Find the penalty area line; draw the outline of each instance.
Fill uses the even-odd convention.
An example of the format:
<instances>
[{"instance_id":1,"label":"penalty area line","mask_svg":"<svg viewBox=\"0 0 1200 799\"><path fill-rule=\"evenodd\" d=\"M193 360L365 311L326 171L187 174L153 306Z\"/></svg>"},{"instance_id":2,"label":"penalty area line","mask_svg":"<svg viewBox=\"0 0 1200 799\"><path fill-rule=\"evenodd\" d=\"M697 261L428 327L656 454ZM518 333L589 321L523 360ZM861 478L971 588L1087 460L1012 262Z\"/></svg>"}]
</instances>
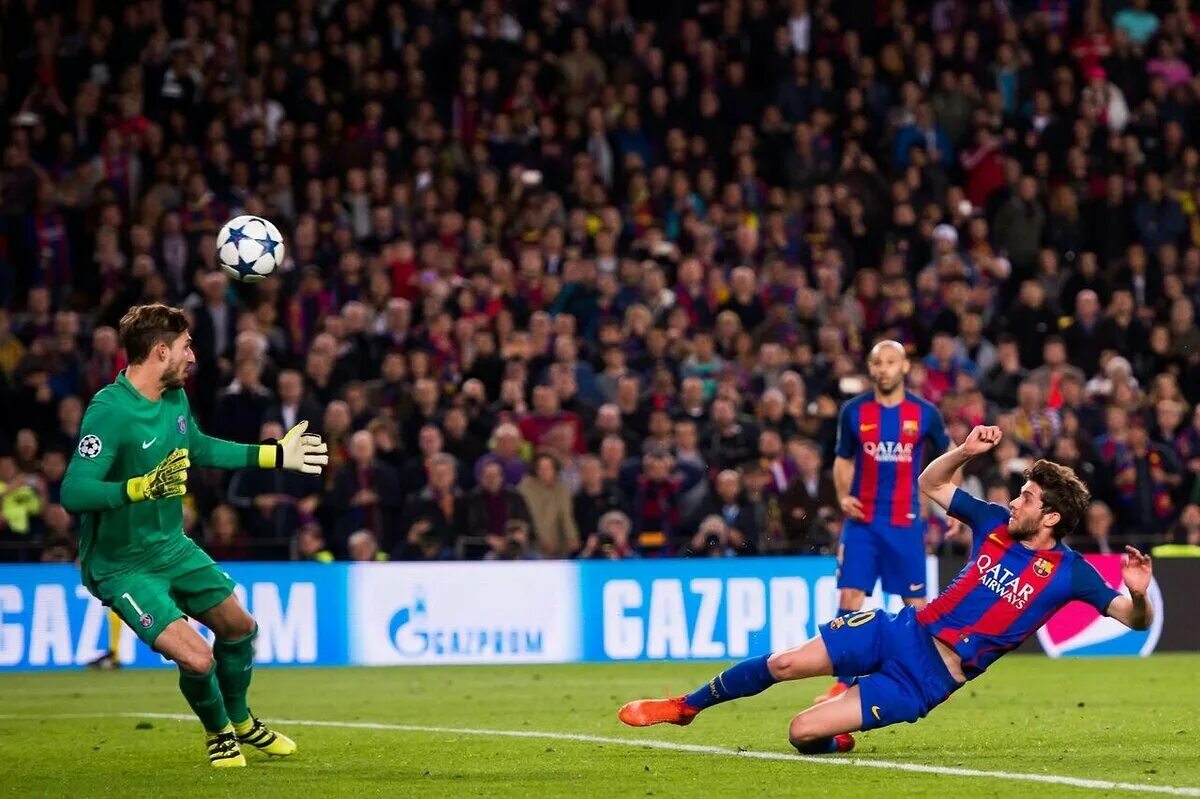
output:
<instances>
[{"instance_id":1,"label":"penalty area line","mask_svg":"<svg viewBox=\"0 0 1200 799\"><path fill-rule=\"evenodd\" d=\"M1131 783L1056 775L973 769L837 756L812 756L780 752L752 751L715 746L683 743L651 739L640 739L545 731L463 728L361 721L341 721L271 718L272 723L282 726L314 727L461 736L521 738L610 745L727 757L855 768L874 768L915 773L1062 785L1087 789L1110 790L1192 797L1200 797L1200 788ZM37 715L0 714L0 720L97 719L116 718L196 721L191 714L117 712Z\"/></svg>"}]
</instances>

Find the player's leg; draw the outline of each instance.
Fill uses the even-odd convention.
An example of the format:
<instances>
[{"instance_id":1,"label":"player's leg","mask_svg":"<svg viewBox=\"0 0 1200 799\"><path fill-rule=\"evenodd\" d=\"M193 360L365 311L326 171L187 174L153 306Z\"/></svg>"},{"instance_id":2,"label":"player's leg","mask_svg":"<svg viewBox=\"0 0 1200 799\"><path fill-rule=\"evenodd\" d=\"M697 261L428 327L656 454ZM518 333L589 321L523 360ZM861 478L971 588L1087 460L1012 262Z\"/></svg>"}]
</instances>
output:
<instances>
[{"instance_id":1,"label":"player's leg","mask_svg":"<svg viewBox=\"0 0 1200 799\"><path fill-rule=\"evenodd\" d=\"M849 734L862 728L863 718L859 685L855 684L840 696L835 699L816 704L794 717L789 727L789 741L801 754L826 754L850 751L854 745L854 738Z\"/></svg>"},{"instance_id":2,"label":"player's leg","mask_svg":"<svg viewBox=\"0 0 1200 799\"><path fill-rule=\"evenodd\" d=\"M880 554L880 571L883 590L887 593L900 596L905 604L919 610L926 605L927 581L926 557L924 541L924 524L920 524L910 527L895 527L881 532L879 543Z\"/></svg>"},{"instance_id":3,"label":"player's leg","mask_svg":"<svg viewBox=\"0 0 1200 799\"><path fill-rule=\"evenodd\" d=\"M113 609L109 608L108 613L109 631L108 638L109 642L108 649L100 656L88 664L90 669L105 670L119 669L122 665L120 661L120 647L122 624L120 615Z\"/></svg>"},{"instance_id":4,"label":"player's leg","mask_svg":"<svg viewBox=\"0 0 1200 799\"><path fill-rule=\"evenodd\" d=\"M172 579L172 588L188 614L198 619L215 634L213 653L216 663L216 676L230 720L241 743L252 745L269 755L286 756L294 753L298 747L291 739L269 728L253 716L248 705L248 691L253 676L254 642L257 635L257 624L233 594L234 583L206 554L197 549L180 567L180 573Z\"/></svg>"},{"instance_id":5,"label":"player's leg","mask_svg":"<svg viewBox=\"0 0 1200 799\"><path fill-rule=\"evenodd\" d=\"M181 692L204 726L206 733L206 744L211 765L219 767L238 767L246 765L225 708L224 700L217 680L215 659L212 651L203 637L182 618L176 618L160 633L152 646L179 666L179 685Z\"/></svg>"},{"instance_id":6,"label":"player's leg","mask_svg":"<svg viewBox=\"0 0 1200 799\"><path fill-rule=\"evenodd\" d=\"M819 635L800 645L777 653L750 658L733 665L690 694L663 699L633 701L623 706L619 712L620 720L632 726L647 726L659 723L670 723L682 726L688 724L701 710L732 700L756 695L778 682L833 674L833 666L822 637Z\"/></svg>"}]
</instances>

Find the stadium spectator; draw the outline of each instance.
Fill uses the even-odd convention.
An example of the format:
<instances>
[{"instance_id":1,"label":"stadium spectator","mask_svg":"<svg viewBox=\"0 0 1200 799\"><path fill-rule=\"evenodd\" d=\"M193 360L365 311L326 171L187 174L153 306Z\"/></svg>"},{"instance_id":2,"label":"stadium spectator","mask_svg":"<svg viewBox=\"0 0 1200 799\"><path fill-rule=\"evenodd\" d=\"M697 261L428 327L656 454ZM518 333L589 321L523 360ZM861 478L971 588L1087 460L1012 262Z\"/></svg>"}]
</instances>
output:
<instances>
[{"instance_id":1,"label":"stadium spectator","mask_svg":"<svg viewBox=\"0 0 1200 799\"><path fill-rule=\"evenodd\" d=\"M523 498L532 518L532 532L536 548L544 557L551 558L571 557L579 549L580 535L574 519L570 493L560 477L560 466L556 458L548 453L542 452L534 456L530 472L521 481L516 489Z\"/></svg>"},{"instance_id":2,"label":"stadium spectator","mask_svg":"<svg viewBox=\"0 0 1200 799\"><path fill-rule=\"evenodd\" d=\"M313 488L250 485L244 476L196 476L196 512L206 520L224 500L235 507L253 557L280 557L305 522L318 520L341 556L351 533L370 528L383 551L423 558L455 555L444 508L427 531L411 513L432 483L432 459L451 454L456 476L433 505L465 506L487 463L498 461L509 489L522 483L535 450L554 450L571 518L590 501L582 542L619 495L638 552L665 555L686 548L709 482L693 474L739 468L762 501L761 527L795 544L787 512L771 523L770 498L797 485L772 439L808 438L828 452L837 408L864 374L863 355L879 336L897 337L910 350L912 390L937 401L948 421L1001 423L1020 445L974 468L1005 484L1032 453L1077 460L1095 497L1115 509L1114 537L1161 542L1187 504L1198 447L1188 424L1200 399L1200 232L1194 195L1198 54L1187 4L1018 4L893 3L889 27L838 3L648 4L628 10L512 6L486 24L479 11L448 5L350 2L319 5L292 36L255 24L252 7L185 15L174 7L116 18L106 6L89 16L8 3L0 12L6 47L0 48L0 148L0 455L19 455L40 509L5 523L1 558L31 560L63 552L42 535L60 453L75 446L83 403L126 365L113 325L130 302L164 300L188 310L199 363L187 386L203 429L253 441L263 423L310 419L332 447L327 484ZM241 211L268 216L285 231L288 257L274 276L254 286L233 284L214 267L213 232ZM373 470L399 474L390 532L362 521L372 506L344 497L357 432L374 439ZM245 59L188 43L219 38L218 21ZM1142 456L1137 433L1119 417L1153 419ZM31 69L34 41L51 56L44 70ZM1160 396L1157 377L1170 373L1179 396Z\"/></svg>"},{"instance_id":3,"label":"stadium spectator","mask_svg":"<svg viewBox=\"0 0 1200 799\"><path fill-rule=\"evenodd\" d=\"M478 485L468 494L466 502L467 526L468 534L487 543L493 551L501 548L492 539L504 536L507 522L518 519L532 525L532 516L523 494L505 484L503 467L498 461L491 461L484 465Z\"/></svg>"},{"instance_id":4,"label":"stadium spectator","mask_svg":"<svg viewBox=\"0 0 1200 799\"><path fill-rule=\"evenodd\" d=\"M398 515L403 511L399 478L391 467L376 458L373 436L365 431L358 431L350 438L349 459L342 465L334 476L332 488L328 496L328 513L333 514L335 550L348 551L349 537L352 533L364 530L374 533L376 542L393 542L397 536Z\"/></svg>"},{"instance_id":5,"label":"stadium spectator","mask_svg":"<svg viewBox=\"0 0 1200 799\"><path fill-rule=\"evenodd\" d=\"M505 523L501 536L488 537L490 548L483 556L483 560L533 560L540 559L541 555L531 546L531 539L530 526L527 520L519 518L512 518Z\"/></svg>"},{"instance_id":6,"label":"stadium spectator","mask_svg":"<svg viewBox=\"0 0 1200 799\"><path fill-rule=\"evenodd\" d=\"M581 559L599 559L616 560L635 556L635 552L629 546L629 536L632 524L628 516L619 510L612 510L601 516L596 526L596 531L587 535L586 541L578 556Z\"/></svg>"},{"instance_id":7,"label":"stadium spectator","mask_svg":"<svg viewBox=\"0 0 1200 799\"><path fill-rule=\"evenodd\" d=\"M387 553L380 551L377 538L373 532L365 528L351 533L347 540L347 549L349 560L363 562L370 562L385 561L389 559Z\"/></svg>"},{"instance_id":8,"label":"stadium spectator","mask_svg":"<svg viewBox=\"0 0 1200 799\"><path fill-rule=\"evenodd\" d=\"M830 552L831 531L840 513L836 489L832 476L822 468L822 452L814 442L804 439L797 448L797 473L791 480L780 498L780 508L783 536L769 539L766 548L769 552L788 552L800 554L817 554Z\"/></svg>"}]
</instances>

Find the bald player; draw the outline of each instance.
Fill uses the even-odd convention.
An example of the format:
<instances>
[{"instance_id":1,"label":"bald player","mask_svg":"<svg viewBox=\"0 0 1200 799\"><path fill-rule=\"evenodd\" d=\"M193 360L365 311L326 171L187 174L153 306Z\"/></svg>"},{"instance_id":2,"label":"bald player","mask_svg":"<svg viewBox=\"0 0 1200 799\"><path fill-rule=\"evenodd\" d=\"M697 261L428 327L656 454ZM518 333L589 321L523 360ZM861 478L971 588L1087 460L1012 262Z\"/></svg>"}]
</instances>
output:
<instances>
[{"instance_id":1,"label":"bald player","mask_svg":"<svg viewBox=\"0 0 1200 799\"><path fill-rule=\"evenodd\" d=\"M844 520L838 555L839 616L859 611L880 577L884 592L901 596L906 605L923 608L927 591L925 572L924 525L920 517L917 479L926 460L925 441L931 446L933 458L945 452L950 444L943 418L936 406L906 390L904 382L910 366L905 349L898 341L888 340L877 342L868 355L868 371L874 388L847 401L840 410L833 476ZM819 701L844 694L853 675L838 675L838 681Z\"/></svg>"}]
</instances>

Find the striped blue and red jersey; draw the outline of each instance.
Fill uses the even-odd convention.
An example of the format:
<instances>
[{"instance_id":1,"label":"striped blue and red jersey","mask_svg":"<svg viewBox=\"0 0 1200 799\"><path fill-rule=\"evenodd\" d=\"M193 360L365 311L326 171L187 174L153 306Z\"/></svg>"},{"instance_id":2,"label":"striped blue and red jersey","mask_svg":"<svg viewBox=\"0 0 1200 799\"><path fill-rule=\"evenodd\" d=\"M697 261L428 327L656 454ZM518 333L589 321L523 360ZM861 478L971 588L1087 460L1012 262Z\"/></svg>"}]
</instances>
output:
<instances>
[{"instance_id":1,"label":"striped blue and red jersey","mask_svg":"<svg viewBox=\"0 0 1200 799\"><path fill-rule=\"evenodd\" d=\"M950 444L943 417L934 405L910 392L906 392L901 402L893 406L886 406L877 401L872 391L854 397L843 405L839 417L836 451L838 457L853 459L854 469L851 493L862 503L866 523L877 522L894 527L909 528L919 520L919 502L917 479L925 462L925 442L930 444L934 458L943 453Z\"/></svg>"},{"instance_id":2,"label":"striped blue and red jersey","mask_svg":"<svg viewBox=\"0 0 1200 799\"><path fill-rule=\"evenodd\" d=\"M943 592L917 614L918 622L960 656L965 677L973 679L1004 654L1016 648L1063 606L1074 600L1085 601L1103 615L1117 594L1081 555L1060 542L1050 549L1034 550L1013 539L1008 531L1009 509L977 499L961 489L956 489L949 510L949 514L972 527L973 545L969 562Z\"/></svg>"}]
</instances>

